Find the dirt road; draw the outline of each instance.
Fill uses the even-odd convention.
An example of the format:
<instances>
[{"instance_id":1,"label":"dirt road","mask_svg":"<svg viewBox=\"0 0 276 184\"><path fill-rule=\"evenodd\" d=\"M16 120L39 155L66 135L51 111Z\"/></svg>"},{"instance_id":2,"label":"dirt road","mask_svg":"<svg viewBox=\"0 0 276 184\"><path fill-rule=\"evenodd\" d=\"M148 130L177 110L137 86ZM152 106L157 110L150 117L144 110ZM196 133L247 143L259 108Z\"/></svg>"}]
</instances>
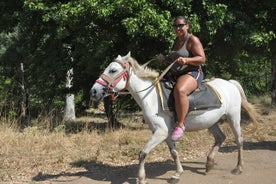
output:
<instances>
[{"instance_id":1,"label":"dirt road","mask_svg":"<svg viewBox=\"0 0 276 184\"><path fill-rule=\"evenodd\" d=\"M231 147L225 147L221 148L219 153L216 156L216 166L210 173L206 174L205 171L205 158L203 158L186 162L182 162L182 165L185 170L180 179L179 184L223 184L260 184L258 183L267 184L276 184L276 140L274 141L268 141L252 143L253 142L245 142L244 147L244 172L239 176L231 174L231 170L235 167L237 159L237 152ZM40 173L33 179L43 183L62 184L60 183L73 184L136 184L136 173L138 169L138 164L120 167L114 167L106 165L89 162L85 163L75 163L75 165L80 170L72 172L70 171L58 174ZM147 180L149 184L163 184L168 183L168 180L174 172L174 165L170 159L164 162L158 162L148 163L146 166L146 170L148 179Z\"/></svg>"}]
</instances>

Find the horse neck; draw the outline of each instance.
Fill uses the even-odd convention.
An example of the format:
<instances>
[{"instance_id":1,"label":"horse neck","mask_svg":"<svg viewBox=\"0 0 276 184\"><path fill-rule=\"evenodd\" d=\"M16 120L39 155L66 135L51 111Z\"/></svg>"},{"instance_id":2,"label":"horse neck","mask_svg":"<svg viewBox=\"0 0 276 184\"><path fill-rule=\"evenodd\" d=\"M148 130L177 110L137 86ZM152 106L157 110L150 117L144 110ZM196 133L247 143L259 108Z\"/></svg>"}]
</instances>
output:
<instances>
[{"instance_id":1,"label":"horse neck","mask_svg":"<svg viewBox=\"0 0 276 184\"><path fill-rule=\"evenodd\" d=\"M157 99L156 86L153 86L148 89L147 88L152 85L154 80L149 78L140 78L136 75L133 72L129 79L128 86L127 88L130 93L135 100L142 109L144 110L147 108L154 108L154 104L153 102L157 102L158 101L154 99ZM149 104L152 104L153 106L149 106Z\"/></svg>"}]
</instances>

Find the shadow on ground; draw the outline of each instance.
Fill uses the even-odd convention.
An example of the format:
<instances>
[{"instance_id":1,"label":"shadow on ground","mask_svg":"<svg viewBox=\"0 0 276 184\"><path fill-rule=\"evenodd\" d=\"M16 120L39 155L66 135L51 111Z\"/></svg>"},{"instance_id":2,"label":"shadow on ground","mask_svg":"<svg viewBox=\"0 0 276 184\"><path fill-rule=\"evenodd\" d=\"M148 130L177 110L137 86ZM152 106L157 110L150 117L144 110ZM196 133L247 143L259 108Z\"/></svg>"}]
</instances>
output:
<instances>
[{"instance_id":1,"label":"shadow on ground","mask_svg":"<svg viewBox=\"0 0 276 184\"><path fill-rule=\"evenodd\" d=\"M56 174L39 173L31 179L34 181L46 181L67 182L59 178L64 177L83 177L90 178L97 181L106 181L112 184L121 184L126 182L130 184L136 184L137 173L138 169L138 165L136 164L124 166L112 166L95 162L97 161L87 161L84 160L71 163L72 167L85 169L85 171L75 172L63 172ZM148 178L157 178L163 175L169 171L175 171L175 166L172 160L167 160L163 162L151 162L146 164L146 173ZM265 141L261 142L244 142L244 150L260 150L258 149L267 150L271 150L276 151L276 141ZM182 162L183 169L187 171L201 175L205 175L205 162ZM225 153L232 152L237 148L234 146L226 146L228 147L223 147L218 151ZM165 180L169 180L171 178L162 178Z\"/></svg>"},{"instance_id":2,"label":"shadow on ground","mask_svg":"<svg viewBox=\"0 0 276 184\"><path fill-rule=\"evenodd\" d=\"M85 177L90 178L94 180L101 181L109 181L113 184L121 184L126 182L130 184L136 184L137 182L136 180L137 176L138 166L137 164L125 166L113 166L97 163L94 161L79 161L71 164L74 167L83 168L87 171L75 172L74 173L68 172L62 172L58 174L44 174L40 172L36 176L31 179L34 181L42 181L53 180L58 182L60 177ZM175 170L175 166L172 160L168 160L163 162L155 162L147 163L145 168L147 173L147 178L156 178L163 175L167 172ZM201 162L183 162L182 164L184 170L190 170L190 171L198 174L205 175L205 163ZM195 165L195 167L184 166L191 164ZM62 178L59 182L66 182ZM163 180L168 180L171 178L167 178Z\"/></svg>"},{"instance_id":3,"label":"shadow on ground","mask_svg":"<svg viewBox=\"0 0 276 184\"><path fill-rule=\"evenodd\" d=\"M276 151L276 141L262 141L258 142L244 142L243 145L243 149L246 150L269 150ZM224 146L226 147L221 147L219 150L219 152L226 153L232 152L238 148L235 146Z\"/></svg>"},{"instance_id":4,"label":"shadow on ground","mask_svg":"<svg viewBox=\"0 0 276 184\"><path fill-rule=\"evenodd\" d=\"M109 181L113 184L121 184L125 182L132 184L136 183L136 172L138 169L138 165L118 166L112 166L99 163L97 163L94 161L78 161L70 164L74 167L83 168L87 171L75 172L74 173L68 172L64 172L57 174L49 174L37 173L39 174L32 179L35 181L42 181L53 180L58 181L60 177L85 177L90 178L94 180L101 181ZM147 166L147 169L152 166L155 171L155 167L162 165L166 165L168 171L172 169L172 165L167 163L169 162L165 162L163 163L152 163ZM161 175L165 173L159 172L156 173L156 175ZM162 169L162 171L167 171L163 169Z\"/></svg>"}]
</instances>

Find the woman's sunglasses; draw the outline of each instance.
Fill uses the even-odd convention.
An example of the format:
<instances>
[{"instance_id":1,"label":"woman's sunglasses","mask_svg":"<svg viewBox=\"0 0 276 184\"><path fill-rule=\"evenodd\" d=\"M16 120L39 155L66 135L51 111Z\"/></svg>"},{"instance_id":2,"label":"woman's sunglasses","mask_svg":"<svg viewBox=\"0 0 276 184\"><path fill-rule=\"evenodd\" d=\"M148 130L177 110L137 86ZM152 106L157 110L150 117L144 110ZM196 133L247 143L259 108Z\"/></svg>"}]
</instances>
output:
<instances>
[{"instance_id":1,"label":"woman's sunglasses","mask_svg":"<svg viewBox=\"0 0 276 184\"><path fill-rule=\"evenodd\" d=\"M187 25L185 24L174 24L173 27L176 28L183 28L184 25Z\"/></svg>"}]
</instances>

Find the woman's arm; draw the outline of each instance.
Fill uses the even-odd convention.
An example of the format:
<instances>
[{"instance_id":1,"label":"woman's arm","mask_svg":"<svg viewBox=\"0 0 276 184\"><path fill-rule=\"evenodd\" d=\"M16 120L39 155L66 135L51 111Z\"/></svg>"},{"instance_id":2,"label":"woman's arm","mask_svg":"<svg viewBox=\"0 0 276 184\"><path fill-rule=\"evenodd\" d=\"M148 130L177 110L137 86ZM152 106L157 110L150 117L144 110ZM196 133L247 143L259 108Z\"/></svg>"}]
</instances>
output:
<instances>
[{"instance_id":1,"label":"woman's arm","mask_svg":"<svg viewBox=\"0 0 276 184\"><path fill-rule=\"evenodd\" d=\"M206 59L204 50L202 44L199 39L199 38L193 35L192 35L189 40L188 44L187 45L187 50L192 53L193 57L179 57L177 62L181 64L185 64L194 65L196 66L205 63Z\"/></svg>"}]
</instances>

